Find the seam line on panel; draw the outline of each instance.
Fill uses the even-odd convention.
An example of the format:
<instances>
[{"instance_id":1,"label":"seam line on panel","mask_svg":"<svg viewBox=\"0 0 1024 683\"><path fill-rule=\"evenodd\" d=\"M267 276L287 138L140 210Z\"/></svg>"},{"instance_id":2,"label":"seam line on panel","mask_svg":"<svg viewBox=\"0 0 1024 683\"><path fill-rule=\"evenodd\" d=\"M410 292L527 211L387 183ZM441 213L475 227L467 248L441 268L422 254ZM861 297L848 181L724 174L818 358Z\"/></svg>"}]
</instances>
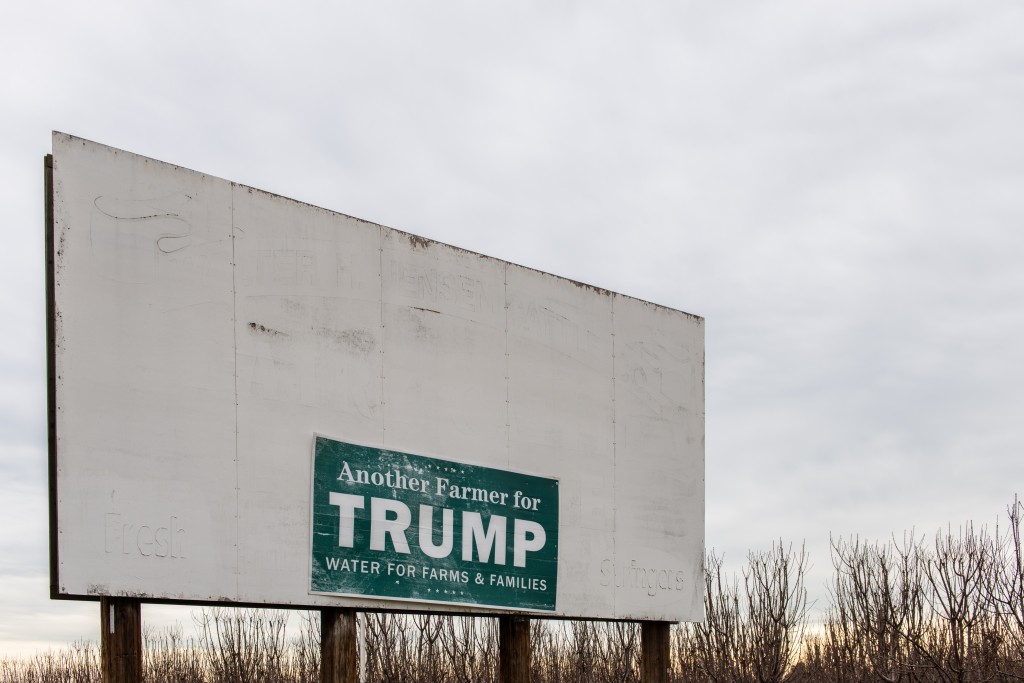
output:
<instances>
[{"instance_id":1,"label":"seam line on panel","mask_svg":"<svg viewBox=\"0 0 1024 683\"><path fill-rule=\"evenodd\" d=\"M379 407L381 415L381 448L386 448L386 424L385 420L386 412L385 375L385 321L383 256L384 226L378 226L378 272L379 294L380 334L380 386Z\"/></svg>"},{"instance_id":2,"label":"seam line on panel","mask_svg":"<svg viewBox=\"0 0 1024 683\"><path fill-rule=\"evenodd\" d=\"M239 477L239 409L238 372L237 297L237 272L235 240L236 236L234 215L236 183L230 183L230 205L231 271L232 301L232 323L234 391L234 443L235 509L235 599L239 600L239 578L240 566L239 523L240 500Z\"/></svg>"},{"instance_id":3,"label":"seam line on panel","mask_svg":"<svg viewBox=\"0 0 1024 683\"><path fill-rule=\"evenodd\" d=\"M509 349L509 326L508 313L509 309L508 288L508 272L509 264L505 263L503 268L504 272L504 290L503 294L504 302L504 335L506 399L506 466L511 470L511 438L510 415L510 372Z\"/></svg>"},{"instance_id":4,"label":"seam line on panel","mask_svg":"<svg viewBox=\"0 0 1024 683\"><path fill-rule=\"evenodd\" d=\"M618 566L617 542L618 528L617 485L618 474L617 457L617 405L616 396L617 390L616 369L615 296L611 297L611 326L612 410L612 491L613 495L612 510L613 572ZM613 614L618 617L618 592L615 588L613 580L612 584L613 606Z\"/></svg>"}]
</instances>

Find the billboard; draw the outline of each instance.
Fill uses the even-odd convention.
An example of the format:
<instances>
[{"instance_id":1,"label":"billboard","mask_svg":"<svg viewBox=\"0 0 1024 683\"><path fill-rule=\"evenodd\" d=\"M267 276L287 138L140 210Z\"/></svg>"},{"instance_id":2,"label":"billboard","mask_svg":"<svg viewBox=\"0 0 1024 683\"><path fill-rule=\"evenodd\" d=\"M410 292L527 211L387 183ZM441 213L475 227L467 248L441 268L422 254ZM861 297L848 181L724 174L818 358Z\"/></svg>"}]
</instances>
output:
<instances>
[{"instance_id":1,"label":"billboard","mask_svg":"<svg viewBox=\"0 0 1024 683\"><path fill-rule=\"evenodd\" d=\"M117 595L183 602L461 612L536 610L548 616L676 621L701 618L704 509L704 327L697 317L60 133L54 133L49 203L52 594L69 599Z\"/></svg>"}]
</instances>

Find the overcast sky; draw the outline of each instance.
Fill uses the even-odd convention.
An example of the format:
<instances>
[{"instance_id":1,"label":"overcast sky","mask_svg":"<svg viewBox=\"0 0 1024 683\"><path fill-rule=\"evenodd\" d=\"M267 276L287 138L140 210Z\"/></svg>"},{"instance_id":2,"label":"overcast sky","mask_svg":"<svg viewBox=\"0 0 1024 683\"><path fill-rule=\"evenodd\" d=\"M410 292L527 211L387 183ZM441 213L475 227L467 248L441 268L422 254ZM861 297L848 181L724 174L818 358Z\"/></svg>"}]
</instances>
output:
<instances>
[{"instance_id":1,"label":"overcast sky","mask_svg":"<svg viewBox=\"0 0 1024 683\"><path fill-rule=\"evenodd\" d=\"M70 3L19 0L6 6L0 29L0 199L5 210L0 280L0 655L99 636L98 605L48 600L47 560L42 159L55 129L702 316L706 319L707 542L737 568L748 550L768 548L773 539L806 543L814 565L809 586L820 607L827 602L830 534L884 539L912 528L929 535L949 523L993 524L1024 485L1024 8L1018 0L646 2L488 2L262 3L258 2ZM144 607L146 623L188 622L188 610Z\"/></svg>"}]
</instances>

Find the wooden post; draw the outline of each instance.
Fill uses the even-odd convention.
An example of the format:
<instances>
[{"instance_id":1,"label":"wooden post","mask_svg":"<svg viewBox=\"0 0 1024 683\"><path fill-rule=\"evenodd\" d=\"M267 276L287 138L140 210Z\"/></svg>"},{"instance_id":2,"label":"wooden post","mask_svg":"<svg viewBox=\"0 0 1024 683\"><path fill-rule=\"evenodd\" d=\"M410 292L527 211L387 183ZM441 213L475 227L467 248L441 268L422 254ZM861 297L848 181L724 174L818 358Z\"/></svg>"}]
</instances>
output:
<instances>
[{"instance_id":1,"label":"wooden post","mask_svg":"<svg viewBox=\"0 0 1024 683\"><path fill-rule=\"evenodd\" d=\"M321 683L359 683L359 665L356 646L357 634L355 610L347 608L321 608L321 656L320 679Z\"/></svg>"},{"instance_id":2,"label":"wooden post","mask_svg":"<svg viewBox=\"0 0 1024 683\"><path fill-rule=\"evenodd\" d=\"M142 649L141 604L137 599L114 597L101 597L100 603L101 613L101 674L103 683L142 683Z\"/></svg>"},{"instance_id":3,"label":"wooden post","mask_svg":"<svg viewBox=\"0 0 1024 683\"><path fill-rule=\"evenodd\" d=\"M641 683L668 683L669 679L670 657L670 622L663 622L646 621L641 623Z\"/></svg>"},{"instance_id":4,"label":"wooden post","mask_svg":"<svg viewBox=\"0 0 1024 683\"><path fill-rule=\"evenodd\" d=\"M530 618L522 616L503 615L499 617L499 683L529 683L531 679L531 659Z\"/></svg>"}]
</instances>

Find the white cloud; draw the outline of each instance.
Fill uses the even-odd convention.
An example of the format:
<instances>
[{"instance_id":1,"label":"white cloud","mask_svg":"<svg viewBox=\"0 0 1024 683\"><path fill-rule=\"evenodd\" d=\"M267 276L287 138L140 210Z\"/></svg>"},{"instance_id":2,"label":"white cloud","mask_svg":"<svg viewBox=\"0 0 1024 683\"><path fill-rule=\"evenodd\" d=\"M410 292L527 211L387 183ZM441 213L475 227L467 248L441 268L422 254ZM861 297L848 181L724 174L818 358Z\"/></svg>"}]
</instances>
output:
<instances>
[{"instance_id":1,"label":"white cloud","mask_svg":"<svg viewBox=\"0 0 1024 683\"><path fill-rule=\"evenodd\" d=\"M0 258L0 474L0 516L18 521L0 534L3 643L91 638L93 605L47 601L45 547L43 334L41 157L55 128L541 269L700 314L707 318L708 541L735 560L778 537L807 540L821 584L828 572L828 533L886 536L913 526L928 534L947 522L994 521L1024 478L1020 416L1024 410L1022 219L1024 136L1021 126L1024 8L1012 1L891 3L876 0L837 7L795 0L769 4L521 4L499 10L469 3L398 4L293 11L278 4L207 3L158 7L20 3L0 30L1 90L8 105L0 110L0 179L7 216Z\"/></svg>"}]
</instances>

